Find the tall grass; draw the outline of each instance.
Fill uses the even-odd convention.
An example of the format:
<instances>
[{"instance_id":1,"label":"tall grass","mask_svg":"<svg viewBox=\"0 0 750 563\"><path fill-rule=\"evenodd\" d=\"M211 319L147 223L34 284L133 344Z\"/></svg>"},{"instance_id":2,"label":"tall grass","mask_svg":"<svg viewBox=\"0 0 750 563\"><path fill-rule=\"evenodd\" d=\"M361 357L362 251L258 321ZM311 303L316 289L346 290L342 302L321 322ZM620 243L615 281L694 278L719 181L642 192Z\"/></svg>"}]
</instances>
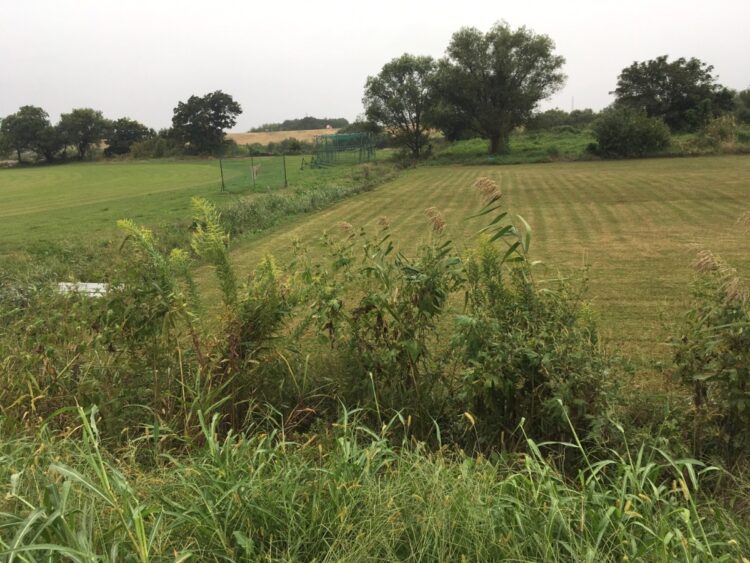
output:
<instances>
[{"instance_id":1,"label":"tall grass","mask_svg":"<svg viewBox=\"0 0 750 563\"><path fill-rule=\"evenodd\" d=\"M257 197L241 199L223 211L222 216L223 223L229 232L234 235L247 231L256 232L268 229L284 218L320 210L348 197L374 189L379 184L386 181L394 176L394 170L387 166L377 166L366 164L355 169L352 182L342 182L337 185L316 185L302 186L281 194L273 193L261 195Z\"/></svg>"},{"instance_id":2,"label":"tall grass","mask_svg":"<svg viewBox=\"0 0 750 563\"><path fill-rule=\"evenodd\" d=\"M545 456L543 446L528 440L528 454L490 459L469 457L445 448L429 454L420 444L406 438L396 448L389 439L390 432L406 421L397 417L376 431L358 425L356 413L344 413L336 428L298 442L286 438L283 426L271 431L218 437L218 420L202 421L204 446L183 457L164 456L156 467L146 470L134 460L136 452L127 449L117 460L100 449L96 427L96 411L80 412L80 426L66 437L0 441L0 476L7 487L0 503L0 555L8 561L164 561L501 561L739 560L750 551L750 531L701 494L701 485L706 475L719 470L689 459L674 459L662 451L641 449L632 457L610 452L610 458L588 464L570 480ZM578 443L566 446L588 456Z\"/></svg>"}]
</instances>

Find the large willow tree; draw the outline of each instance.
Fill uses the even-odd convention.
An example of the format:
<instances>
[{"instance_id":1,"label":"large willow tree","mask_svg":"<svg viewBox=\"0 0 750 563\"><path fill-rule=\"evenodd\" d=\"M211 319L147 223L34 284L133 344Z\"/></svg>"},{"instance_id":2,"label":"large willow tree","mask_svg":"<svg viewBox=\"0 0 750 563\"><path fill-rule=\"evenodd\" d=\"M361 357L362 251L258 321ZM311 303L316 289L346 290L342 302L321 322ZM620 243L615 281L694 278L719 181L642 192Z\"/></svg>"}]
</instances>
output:
<instances>
[{"instance_id":1,"label":"large willow tree","mask_svg":"<svg viewBox=\"0 0 750 563\"><path fill-rule=\"evenodd\" d=\"M468 126L489 140L490 154L499 154L509 151L509 136L512 130L526 121L541 100L547 98L562 87L566 77L560 70L566 59L554 53L554 43L548 36L536 34L524 27L514 30L504 23L497 23L485 34L475 28L463 28L454 34L447 50L447 56L439 62L434 87L440 114L462 119Z\"/></svg>"}]
</instances>

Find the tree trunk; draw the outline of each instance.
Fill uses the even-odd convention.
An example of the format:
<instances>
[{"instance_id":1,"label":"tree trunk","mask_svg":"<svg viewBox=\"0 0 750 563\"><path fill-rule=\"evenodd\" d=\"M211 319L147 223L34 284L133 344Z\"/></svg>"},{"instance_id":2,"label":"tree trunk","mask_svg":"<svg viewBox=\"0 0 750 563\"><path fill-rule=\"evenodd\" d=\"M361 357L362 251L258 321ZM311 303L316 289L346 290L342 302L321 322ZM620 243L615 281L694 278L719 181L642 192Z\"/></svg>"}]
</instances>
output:
<instances>
[{"instance_id":1,"label":"tree trunk","mask_svg":"<svg viewBox=\"0 0 750 563\"><path fill-rule=\"evenodd\" d=\"M17 148L17 156L19 164L22 163L21 149Z\"/></svg>"},{"instance_id":2,"label":"tree trunk","mask_svg":"<svg viewBox=\"0 0 750 563\"><path fill-rule=\"evenodd\" d=\"M504 131L491 134L489 137L490 143L489 153L492 155L496 155L507 154L509 151L509 133Z\"/></svg>"},{"instance_id":3,"label":"tree trunk","mask_svg":"<svg viewBox=\"0 0 750 563\"><path fill-rule=\"evenodd\" d=\"M419 159L421 150L421 148L418 140L416 143L413 147L412 150L412 155L415 159Z\"/></svg>"}]
</instances>

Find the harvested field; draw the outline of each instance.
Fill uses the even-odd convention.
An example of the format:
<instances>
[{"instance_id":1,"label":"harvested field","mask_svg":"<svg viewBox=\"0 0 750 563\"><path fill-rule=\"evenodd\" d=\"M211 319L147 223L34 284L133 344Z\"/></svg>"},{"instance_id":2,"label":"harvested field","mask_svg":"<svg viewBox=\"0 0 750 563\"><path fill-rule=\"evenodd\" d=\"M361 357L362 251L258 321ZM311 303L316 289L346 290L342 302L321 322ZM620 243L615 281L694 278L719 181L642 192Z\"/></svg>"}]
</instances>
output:
<instances>
[{"instance_id":1,"label":"harvested field","mask_svg":"<svg viewBox=\"0 0 750 563\"><path fill-rule=\"evenodd\" d=\"M258 143L266 145L270 142L279 142L289 138L294 138L303 141L310 141L317 135L335 134L339 129L316 129L314 130L282 131L274 132L236 133L228 133L228 137L240 145Z\"/></svg>"}]
</instances>

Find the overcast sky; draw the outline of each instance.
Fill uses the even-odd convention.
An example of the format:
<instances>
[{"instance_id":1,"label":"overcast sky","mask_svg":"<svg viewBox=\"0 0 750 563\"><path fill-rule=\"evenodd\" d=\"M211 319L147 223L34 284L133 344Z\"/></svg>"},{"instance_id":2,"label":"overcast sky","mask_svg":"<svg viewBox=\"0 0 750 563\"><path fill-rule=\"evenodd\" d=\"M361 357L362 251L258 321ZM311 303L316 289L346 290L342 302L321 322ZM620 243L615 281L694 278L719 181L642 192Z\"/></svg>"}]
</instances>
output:
<instances>
[{"instance_id":1,"label":"overcast sky","mask_svg":"<svg viewBox=\"0 0 750 563\"><path fill-rule=\"evenodd\" d=\"M486 30L496 21L504 20L514 27L523 25L550 36L566 62L567 86L542 106L599 109L609 104L618 73L630 63L662 55L696 57L713 65L721 83L738 90L750 86L750 0L659 0L501 1L457 0L297 1L283 0L202 2L189 0L0 0L0 117L26 104L43 106L54 120L73 107L93 107L111 118L129 116L155 128L169 126L176 102L219 89L231 94L245 110L234 130L241 131L260 124L308 115L354 118L361 112L362 88L367 76L378 72L385 62L405 52L442 57L452 33L464 25Z\"/></svg>"}]
</instances>

